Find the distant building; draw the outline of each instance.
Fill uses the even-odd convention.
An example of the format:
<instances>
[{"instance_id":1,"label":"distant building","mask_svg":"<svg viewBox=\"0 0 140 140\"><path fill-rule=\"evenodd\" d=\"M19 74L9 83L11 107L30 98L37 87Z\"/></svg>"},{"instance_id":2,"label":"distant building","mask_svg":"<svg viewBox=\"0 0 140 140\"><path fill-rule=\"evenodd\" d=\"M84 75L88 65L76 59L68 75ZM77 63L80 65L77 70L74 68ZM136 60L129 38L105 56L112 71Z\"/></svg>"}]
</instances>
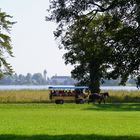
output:
<instances>
[{"instance_id":1,"label":"distant building","mask_svg":"<svg viewBox=\"0 0 140 140\"><path fill-rule=\"evenodd\" d=\"M43 76L45 81L47 80L47 71L45 69L43 72Z\"/></svg>"},{"instance_id":2,"label":"distant building","mask_svg":"<svg viewBox=\"0 0 140 140\"><path fill-rule=\"evenodd\" d=\"M61 85L74 85L76 82L76 80L75 80L69 76L52 76L50 80L50 84Z\"/></svg>"}]
</instances>

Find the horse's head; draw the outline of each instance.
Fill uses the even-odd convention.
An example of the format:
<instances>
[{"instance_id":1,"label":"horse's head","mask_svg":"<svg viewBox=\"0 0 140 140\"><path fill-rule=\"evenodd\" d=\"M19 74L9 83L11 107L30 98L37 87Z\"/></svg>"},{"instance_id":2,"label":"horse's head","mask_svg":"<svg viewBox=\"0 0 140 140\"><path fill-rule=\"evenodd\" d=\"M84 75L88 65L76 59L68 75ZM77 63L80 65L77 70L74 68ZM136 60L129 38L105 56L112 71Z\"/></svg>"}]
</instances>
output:
<instances>
[{"instance_id":1,"label":"horse's head","mask_svg":"<svg viewBox=\"0 0 140 140\"><path fill-rule=\"evenodd\" d=\"M104 92L106 93L103 93L105 97L110 97L108 92Z\"/></svg>"},{"instance_id":2,"label":"horse's head","mask_svg":"<svg viewBox=\"0 0 140 140\"><path fill-rule=\"evenodd\" d=\"M110 97L109 93L107 91L107 96Z\"/></svg>"},{"instance_id":3,"label":"horse's head","mask_svg":"<svg viewBox=\"0 0 140 140\"><path fill-rule=\"evenodd\" d=\"M106 98L109 97L110 97L108 92L103 92L105 93L101 93L99 94Z\"/></svg>"}]
</instances>

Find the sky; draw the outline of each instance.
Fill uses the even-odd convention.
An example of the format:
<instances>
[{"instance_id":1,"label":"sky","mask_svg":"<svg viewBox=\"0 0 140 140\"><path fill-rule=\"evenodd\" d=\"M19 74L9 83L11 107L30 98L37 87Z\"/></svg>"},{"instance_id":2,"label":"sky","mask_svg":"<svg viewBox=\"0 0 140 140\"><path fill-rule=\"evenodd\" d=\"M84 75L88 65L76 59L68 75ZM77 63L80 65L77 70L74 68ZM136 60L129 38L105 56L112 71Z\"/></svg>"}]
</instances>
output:
<instances>
[{"instance_id":1,"label":"sky","mask_svg":"<svg viewBox=\"0 0 140 140\"><path fill-rule=\"evenodd\" d=\"M65 65L64 60L62 57L65 52L63 51L65 50L59 50L58 45L58 41L54 39L53 30L54 32L57 26L56 23L52 22L47 22L45 21L45 17L47 14L46 8L47 10L49 6L49 0L0 0L0 5L1 11L5 12L10 15L13 16L12 21L16 21L17 22L12 28L10 35L12 39L13 52L14 56L13 58L8 58L8 61L12 66L14 70L17 74L22 74L26 75L28 73L42 73L46 68L47 72L47 76L50 77L54 75L62 76L69 76L71 75L71 71L74 67L69 64L70 65Z\"/></svg>"}]
</instances>

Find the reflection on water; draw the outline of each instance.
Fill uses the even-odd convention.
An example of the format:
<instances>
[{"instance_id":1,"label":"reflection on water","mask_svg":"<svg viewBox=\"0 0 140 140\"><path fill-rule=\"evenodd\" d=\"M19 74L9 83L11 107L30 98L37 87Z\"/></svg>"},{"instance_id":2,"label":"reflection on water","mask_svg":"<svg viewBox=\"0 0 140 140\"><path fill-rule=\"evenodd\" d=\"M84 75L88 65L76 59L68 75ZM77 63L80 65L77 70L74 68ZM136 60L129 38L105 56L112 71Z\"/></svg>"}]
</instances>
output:
<instances>
[{"instance_id":1,"label":"reflection on water","mask_svg":"<svg viewBox=\"0 0 140 140\"><path fill-rule=\"evenodd\" d=\"M49 86L54 86L52 85L29 85L31 86L27 85L1 85L0 88L0 90L24 90L22 89L29 90L44 90L48 89ZM136 90L140 90L136 87L132 86L104 86L100 88L103 90L129 90L127 91ZM69 85L71 88L72 86L73 85ZM60 85L62 88L63 85ZM65 86L69 86L68 85L64 85ZM58 85L57 85L58 87L60 86Z\"/></svg>"}]
</instances>

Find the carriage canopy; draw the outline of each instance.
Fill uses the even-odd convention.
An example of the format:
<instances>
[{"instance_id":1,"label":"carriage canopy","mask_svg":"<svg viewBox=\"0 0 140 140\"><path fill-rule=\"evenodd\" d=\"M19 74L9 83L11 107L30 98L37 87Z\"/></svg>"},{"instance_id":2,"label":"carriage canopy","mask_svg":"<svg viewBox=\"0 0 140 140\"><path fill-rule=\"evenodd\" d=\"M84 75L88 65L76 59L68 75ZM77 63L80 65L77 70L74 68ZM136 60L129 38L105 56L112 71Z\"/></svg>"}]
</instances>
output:
<instances>
[{"instance_id":1,"label":"carriage canopy","mask_svg":"<svg viewBox=\"0 0 140 140\"><path fill-rule=\"evenodd\" d=\"M87 90L89 88L86 86L49 86L48 88L51 90L77 90L75 89Z\"/></svg>"}]
</instances>

